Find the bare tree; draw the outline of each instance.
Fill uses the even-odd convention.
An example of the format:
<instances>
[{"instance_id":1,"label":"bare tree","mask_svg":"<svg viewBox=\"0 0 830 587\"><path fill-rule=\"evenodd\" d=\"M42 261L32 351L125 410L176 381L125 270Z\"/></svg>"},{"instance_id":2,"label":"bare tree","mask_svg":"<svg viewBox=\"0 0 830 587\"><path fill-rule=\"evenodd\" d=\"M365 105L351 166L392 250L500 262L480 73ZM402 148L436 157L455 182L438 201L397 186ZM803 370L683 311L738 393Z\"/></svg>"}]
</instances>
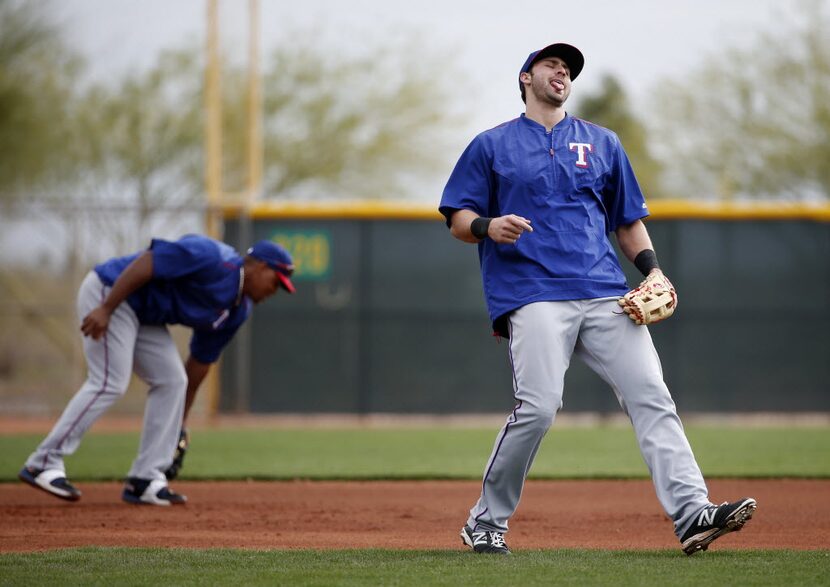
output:
<instances>
[{"instance_id":1,"label":"bare tree","mask_svg":"<svg viewBox=\"0 0 830 587\"><path fill-rule=\"evenodd\" d=\"M627 95L621 83L614 76L606 75L602 80L601 88L596 94L584 96L577 104L576 115L613 130L619 137L631 162L644 193L651 198L663 196L659 182L660 166L655 160L650 149L647 130L641 120L634 115Z\"/></svg>"},{"instance_id":2,"label":"bare tree","mask_svg":"<svg viewBox=\"0 0 830 587\"><path fill-rule=\"evenodd\" d=\"M149 234L175 232L188 224L182 222L182 216L198 214L202 199L202 86L201 67L196 49L164 53L154 67L147 71L127 76L113 86L95 85L81 97L73 119L73 139L71 147L80 162L68 184L72 186L71 200L74 207L84 211L89 228L95 236L92 246L99 250L109 247L114 252L124 252L147 245Z\"/></svg>"},{"instance_id":3,"label":"bare tree","mask_svg":"<svg viewBox=\"0 0 830 587\"><path fill-rule=\"evenodd\" d=\"M67 132L65 108L71 107L72 88L80 72L81 62L64 44L59 31L48 17L48 3L32 3L19 0L0 0L0 201L7 203L23 198L32 192L34 187L59 181L63 173L71 164L64 147Z\"/></svg>"},{"instance_id":4,"label":"bare tree","mask_svg":"<svg viewBox=\"0 0 830 587\"><path fill-rule=\"evenodd\" d=\"M402 199L416 195L442 168L451 132L459 121L446 114L447 87L433 73L451 66L413 40L396 41L358 56L335 54L307 41L289 39L272 53L263 78L264 197L288 199L353 198ZM61 129L62 150L68 162L57 184L39 186L26 211L54 225L55 233L71 244L61 249L72 267L146 246L150 235L175 236L187 230L199 230L204 203L203 116L204 77L201 50L195 47L164 53L153 67L107 83L75 88L73 95L51 115ZM225 191L235 191L245 184L247 128L245 122L246 86L244 69L224 61L223 87Z\"/></svg>"},{"instance_id":5,"label":"bare tree","mask_svg":"<svg viewBox=\"0 0 830 587\"><path fill-rule=\"evenodd\" d=\"M653 139L658 145L656 153L667 171L665 178L668 191L684 197L716 199L772 198L795 201L827 201L830 197L830 86L830 10L827 3L816 0L802 0L779 17L774 31L762 33L746 48L734 48L710 55L698 70L661 84L655 95Z\"/></svg>"},{"instance_id":6,"label":"bare tree","mask_svg":"<svg viewBox=\"0 0 830 587\"><path fill-rule=\"evenodd\" d=\"M285 199L323 199L358 198L399 200L415 197L445 164L451 134L463 121L448 115L449 94L446 80L451 79L452 65L415 38L406 37L392 41L381 47L367 47L361 56L349 56L324 49L312 42L315 35L298 35L288 39L269 56L263 83L265 197ZM233 157L244 153L244 126L238 117L227 133L227 152ZM228 103L241 103L244 98L238 90L244 86L240 76L228 85L236 94L228 97ZM230 168L245 169L238 158ZM240 107L232 110L237 115L243 111Z\"/></svg>"}]
</instances>

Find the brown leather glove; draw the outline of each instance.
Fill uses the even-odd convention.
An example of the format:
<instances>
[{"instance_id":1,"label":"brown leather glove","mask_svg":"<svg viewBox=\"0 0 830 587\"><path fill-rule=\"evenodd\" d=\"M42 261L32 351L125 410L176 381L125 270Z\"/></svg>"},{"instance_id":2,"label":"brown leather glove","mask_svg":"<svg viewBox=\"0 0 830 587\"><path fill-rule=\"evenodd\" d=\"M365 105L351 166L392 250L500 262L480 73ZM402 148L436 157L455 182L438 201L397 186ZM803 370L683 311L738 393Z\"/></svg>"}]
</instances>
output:
<instances>
[{"instance_id":1,"label":"brown leather glove","mask_svg":"<svg viewBox=\"0 0 830 587\"><path fill-rule=\"evenodd\" d=\"M653 324L669 318L674 312L677 306L678 300L675 288L660 269L654 269L638 287L630 291L618 301L623 310L636 324L641 325Z\"/></svg>"}]
</instances>

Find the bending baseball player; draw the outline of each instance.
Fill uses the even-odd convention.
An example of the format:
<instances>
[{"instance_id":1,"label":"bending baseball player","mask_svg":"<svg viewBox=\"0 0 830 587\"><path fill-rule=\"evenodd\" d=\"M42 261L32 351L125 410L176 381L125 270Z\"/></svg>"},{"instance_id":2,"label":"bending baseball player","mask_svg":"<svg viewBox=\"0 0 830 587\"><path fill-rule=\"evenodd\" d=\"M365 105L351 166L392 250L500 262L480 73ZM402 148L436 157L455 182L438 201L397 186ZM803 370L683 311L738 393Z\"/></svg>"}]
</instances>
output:
<instances>
[{"instance_id":1,"label":"bending baseball player","mask_svg":"<svg viewBox=\"0 0 830 587\"><path fill-rule=\"evenodd\" d=\"M468 243L477 243L485 296L495 333L508 339L516 405L499 434L485 469L481 494L461 532L462 541L478 553L510 554L504 537L540 443L562 405L564 375L574 353L611 386L633 425L643 458L649 468L659 501L671 519L684 552L692 554L727 532L740 529L757 508L752 497L714 506L681 425L646 325L670 317L678 305L675 289L662 272L642 218L648 215L646 203L618 137L613 132L566 114L564 105L585 62L582 53L571 45L556 43L530 54L519 72L519 87L527 108L522 116L478 135L463 153L447 183L439 206L454 237ZM622 252L646 277L641 285L630 292L608 235L614 231Z\"/></svg>"},{"instance_id":2,"label":"bending baseball player","mask_svg":"<svg viewBox=\"0 0 830 587\"><path fill-rule=\"evenodd\" d=\"M197 388L234 334L249 316L253 305L275 294L281 286L292 294L295 290L290 278L294 268L289 254L277 244L263 239L250 248L244 258L228 245L202 236L189 234L174 242L154 238L148 250L100 263L86 277L79 290L77 305L88 372L86 381L70 401L59 420L19 473L19 479L60 499L78 501L82 493L66 478L64 456L75 453L85 432L126 391L133 370L149 387L138 454L131 467L121 498L128 503L166 506L184 503L187 498L169 489L165 476L180 434L186 390ZM183 364L166 324L181 324L193 328L189 358Z\"/></svg>"}]
</instances>

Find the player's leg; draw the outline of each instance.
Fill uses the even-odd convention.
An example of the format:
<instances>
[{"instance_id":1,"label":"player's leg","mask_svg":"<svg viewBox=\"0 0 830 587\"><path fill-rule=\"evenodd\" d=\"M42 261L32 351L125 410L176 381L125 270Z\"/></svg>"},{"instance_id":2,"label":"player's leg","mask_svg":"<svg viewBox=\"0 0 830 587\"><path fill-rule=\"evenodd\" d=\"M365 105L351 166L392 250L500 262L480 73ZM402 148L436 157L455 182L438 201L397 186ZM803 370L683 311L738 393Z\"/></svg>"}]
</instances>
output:
<instances>
[{"instance_id":1,"label":"player's leg","mask_svg":"<svg viewBox=\"0 0 830 587\"><path fill-rule=\"evenodd\" d=\"M164 471L170 466L179 437L184 406L187 378L179 352L166 326L153 326L143 325L139 331L135 354L135 371L149 386L138 455L128 476L152 480L166 480Z\"/></svg>"},{"instance_id":2,"label":"player's leg","mask_svg":"<svg viewBox=\"0 0 830 587\"><path fill-rule=\"evenodd\" d=\"M126 390L131 377L133 353L138 324L135 312L124 302L112 313L106 334L98 340L83 336L83 345L88 372L86 381L68 404L52 430L26 462L26 467L32 470L64 470L64 456L74 453L78 447L85 432ZM78 294L77 307L79 321L102 302L110 288L102 284L96 273L90 272L83 282Z\"/></svg>"},{"instance_id":3,"label":"player's leg","mask_svg":"<svg viewBox=\"0 0 830 587\"><path fill-rule=\"evenodd\" d=\"M575 352L611 386L632 423L642 455L650 471L659 501L675 525L675 531L679 537L691 524L695 515L710 504L706 485L685 434L673 400L663 379L662 368L647 327L635 325L630 319L620 313L615 299L585 300L586 315Z\"/></svg>"},{"instance_id":4,"label":"player's leg","mask_svg":"<svg viewBox=\"0 0 830 587\"><path fill-rule=\"evenodd\" d=\"M514 312L510 318L509 356L513 372L516 406L498 435L484 474L481 497L471 510L467 525L472 531L506 533L509 520L518 505L525 480L540 444L562 403L564 375L568 367L575 343L581 317L578 305L573 302L542 302L527 305Z\"/></svg>"}]
</instances>

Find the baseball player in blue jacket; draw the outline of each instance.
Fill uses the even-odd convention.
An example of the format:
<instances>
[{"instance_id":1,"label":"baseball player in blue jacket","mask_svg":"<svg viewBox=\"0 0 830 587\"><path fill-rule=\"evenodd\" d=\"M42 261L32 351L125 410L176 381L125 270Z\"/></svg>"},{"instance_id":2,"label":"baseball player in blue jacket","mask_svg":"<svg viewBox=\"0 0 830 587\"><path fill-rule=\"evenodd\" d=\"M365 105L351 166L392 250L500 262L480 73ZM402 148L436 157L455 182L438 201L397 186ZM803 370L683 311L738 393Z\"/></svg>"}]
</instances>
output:
<instances>
[{"instance_id":1,"label":"baseball player in blue jacket","mask_svg":"<svg viewBox=\"0 0 830 587\"><path fill-rule=\"evenodd\" d=\"M266 239L251 246L244 258L228 245L200 235L187 235L176 241L153 239L148 250L100 263L87 275L80 288L77 303L88 373L86 381L68 404L55 426L26 462L18 478L63 500L78 501L82 493L67 480L63 457L75 453L85 432L126 390L133 371L149 385L138 454L131 467L121 498L127 503L166 506L186 503L186 497L169 489L165 472L170 466L179 437L186 393L194 393L224 348L251 313L252 306L275 294L281 288L293 294L291 257L282 247ZM183 363L167 328L167 324L180 324L193 328L188 359Z\"/></svg>"},{"instance_id":2,"label":"baseball player in blue jacket","mask_svg":"<svg viewBox=\"0 0 830 587\"><path fill-rule=\"evenodd\" d=\"M481 494L460 534L464 543L478 553L510 554L504 537L540 443L562 405L564 374L574 353L611 386L632 423L659 498L687 555L707 548L713 540L744 525L756 508L755 499L747 498L717 506L709 501L708 491L663 378L660 362L645 324L669 316L678 302L674 289L662 273L642 218L650 214L621 142L614 132L569 115L563 107L584 64L583 54L570 44L556 43L530 54L519 72L519 87L527 109L522 116L478 135L462 154L443 192L440 208L455 238L478 246L484 293L495 332L508 339L516 405L497 438L484 472ZM647 277L642 286L630 292L608 234L613 232L624 255ZM636 299L642 289L650 291L647 305ZM649 307L655 297L666 300L656 309Z\"/></svg>"}]
</instances>

